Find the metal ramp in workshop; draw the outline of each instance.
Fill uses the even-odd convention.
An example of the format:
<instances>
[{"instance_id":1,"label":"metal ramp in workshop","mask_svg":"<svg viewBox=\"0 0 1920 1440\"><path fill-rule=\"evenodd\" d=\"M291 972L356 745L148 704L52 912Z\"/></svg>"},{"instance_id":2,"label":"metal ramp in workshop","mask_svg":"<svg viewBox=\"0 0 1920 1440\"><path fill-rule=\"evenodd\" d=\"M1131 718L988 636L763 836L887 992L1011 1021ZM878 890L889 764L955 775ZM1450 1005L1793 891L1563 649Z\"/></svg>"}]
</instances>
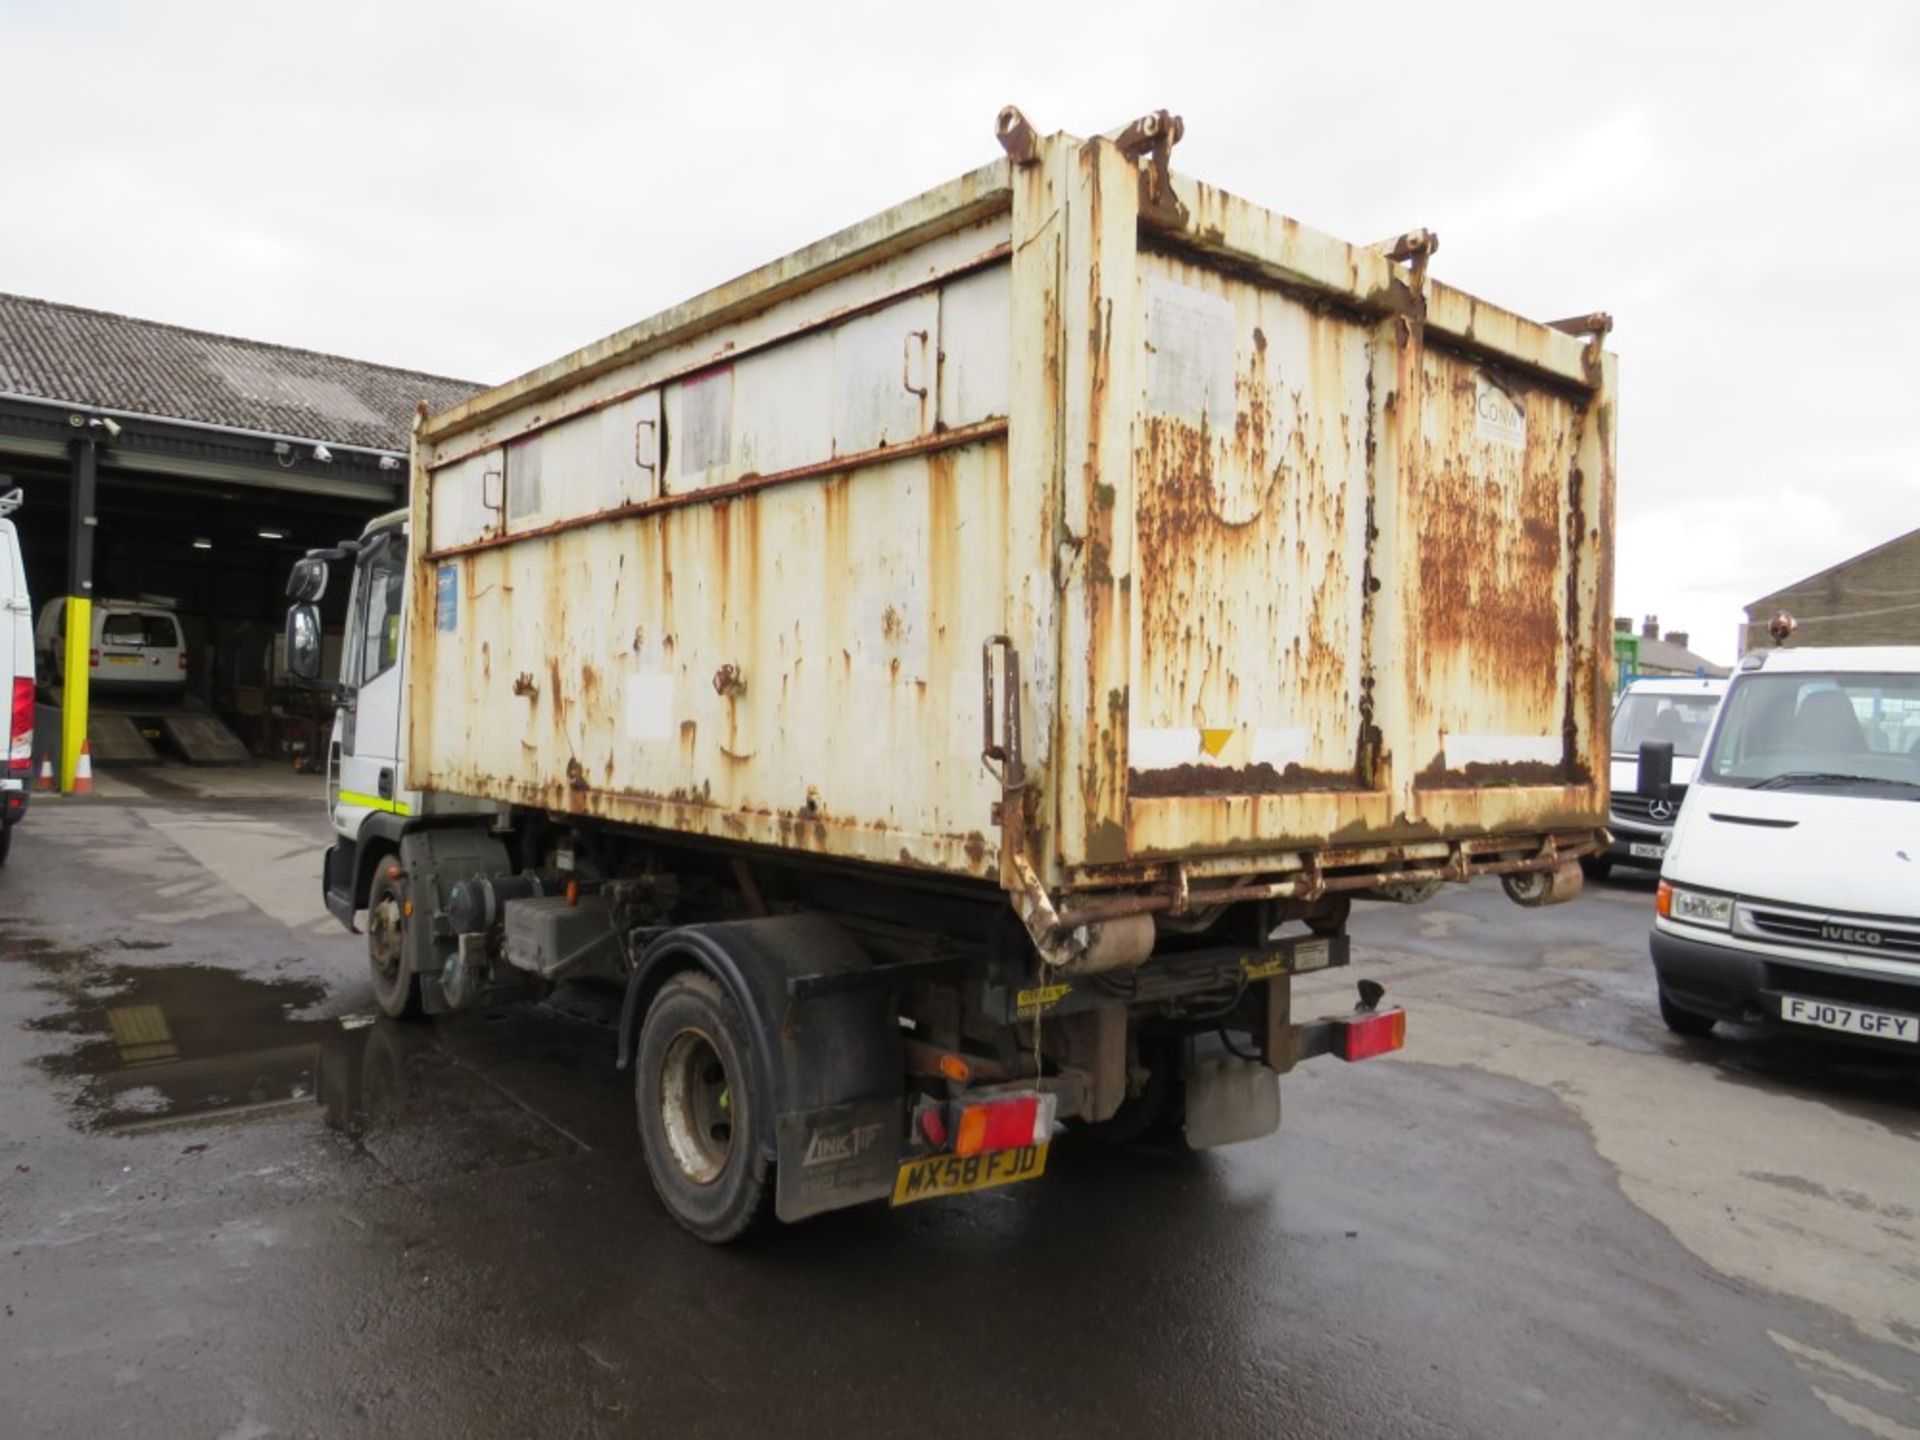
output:
<instances>
[{"instance_id":1,"label":"metal ramp in workshop","mask_svg":"<svg viewBox=\"0 0 1920 1440\"><path fill-rule=\"evenodd\" d=\"M122 764L155 763L160 757L142 733L140 722L132 715L94 712L88 716L88 740L91 757L95 764Z\"/></svg>"},{"instance_id":2,"label":"metal ramp in workshop","mask_svg":"<svg viewBox=\"0 0 1920 1440\"><path fill-rule=\"evenodd\" d=\"M184 712L160 712L150 717L171 743L192 764L242 764L250 762L251 757L244 744L219 720L211 714Z\"/></svg>"}]
</instances>

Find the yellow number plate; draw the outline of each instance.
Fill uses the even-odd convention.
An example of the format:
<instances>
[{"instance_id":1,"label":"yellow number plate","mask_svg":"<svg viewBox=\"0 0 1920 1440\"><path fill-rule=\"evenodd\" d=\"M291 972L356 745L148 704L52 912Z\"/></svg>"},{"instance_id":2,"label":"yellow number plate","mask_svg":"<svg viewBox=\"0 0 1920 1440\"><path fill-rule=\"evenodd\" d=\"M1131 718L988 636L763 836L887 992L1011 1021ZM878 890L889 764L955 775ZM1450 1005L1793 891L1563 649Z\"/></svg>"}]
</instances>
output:
<instances>
[{"instance_id":1,"label":"yellow number plate","mask_svg":"<svg viewBox=\"0 0 1920 1440\"><path fill-rule=\"evenodd\" d=\"M962 1194L1038 1178L1044 1171L1049 1146L1044 1144L961 1159L946 1154L903 1163L898 1172L891 1203L898 1206L936 1197Z\"/></svg>"},{"instance_id":2,"label":"yellow number plate","mask_svg":"<svg viewBox=\"0 0 1920 1440\"><path fill-rule=\"evenodd\" d=\"M139 665L143 663L143 657L138 655L109 654L104 657L107 663L114 665Z\"/></svg>"}]
</instances>

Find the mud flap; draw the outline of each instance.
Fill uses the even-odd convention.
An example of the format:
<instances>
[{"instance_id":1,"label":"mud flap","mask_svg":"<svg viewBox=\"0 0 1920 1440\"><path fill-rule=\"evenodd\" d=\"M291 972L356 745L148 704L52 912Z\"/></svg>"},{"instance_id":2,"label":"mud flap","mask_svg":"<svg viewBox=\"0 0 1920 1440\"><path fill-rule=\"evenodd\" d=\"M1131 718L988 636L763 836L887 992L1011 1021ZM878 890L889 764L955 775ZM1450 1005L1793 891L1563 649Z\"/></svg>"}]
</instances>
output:
<instances>
[{"instance_id":1,"label":"mud flap","mask_svg":"<svg viewBox=\"0 0 1920 1440\"><path fill-rule=\"evenodd\" d=\"M1186 1074L1186 1140L1190 1148L1203 1149L1260 1138L1276 1132L1281 1120L1279 1077L1271 1068L1258 1062L1228 1056L1191 1062Z\"/></svg>"},{"instance_id":2,"label":"mud flap","mask_svg":"<svg viewBox=\"0 0 1920 1440\"><path fill-rule=\"evenodd\" d=\"M506 872L511 866L503 843L483 829L466 826L411 831L401 839L399 861L406 870L415 911L404 931L410 960L421 983L422 1007L428 1015L446 1013L452 1008L440 981L446 959L453 953L453 937L436 934L436 927L447 906L452 886L476 874Z\"/></svg>"},{"instance_id":3,"label":"mud flap","mask_svg":"<svg viewBox=\"0 0 1920 1440\"><path fill-rule=\"evenodd\" d=\"M633 971L621 1020L620 1063L624 1069L633 1055L642 1018L664 977L693 966L715 977L739 1008L754 1041L760 1093L775 1122L767 1142L776 1165L776 1214L786 1221L890 1195L906 1127L903 1049L892 987L865 983L873 961L849 933L822 915L793 915L683 927L656 938Z\"/></svg>"},{"instance_id":4,"label":"mud flap","mask_svg":"<svg viewBox=\"0 0 1920 1440\"><path fill-rule=\"evenodd\" d=\"M895 1096L781 1114L776 1125L778 1146L776 1212L784 1223L820 1213L890 1196L898 1169L904 1103Z\"/></svg>"}]
</instances>

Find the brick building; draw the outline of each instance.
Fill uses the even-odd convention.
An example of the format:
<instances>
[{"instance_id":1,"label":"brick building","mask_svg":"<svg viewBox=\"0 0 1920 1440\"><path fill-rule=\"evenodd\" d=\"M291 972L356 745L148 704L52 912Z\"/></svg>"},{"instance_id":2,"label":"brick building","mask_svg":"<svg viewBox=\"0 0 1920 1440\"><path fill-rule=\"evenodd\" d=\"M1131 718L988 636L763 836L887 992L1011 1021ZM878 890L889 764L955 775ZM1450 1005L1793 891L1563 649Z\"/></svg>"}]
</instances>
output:
<instances>
[{"instance_id":1,"label":"brick building","mask_svg":"<svg viewBox=\"0 0 1920 1440\"><path fill-rule=\"evenodd\" d=\"M1920 529L1916 529L1750 603L1745 607L1747 623L1742 634L1742 651L1771 646L1767 622L1782 610L1794 617L1799 626L1789 644L1820 645L1920 645Z\"/></svg>"}]
</instances>

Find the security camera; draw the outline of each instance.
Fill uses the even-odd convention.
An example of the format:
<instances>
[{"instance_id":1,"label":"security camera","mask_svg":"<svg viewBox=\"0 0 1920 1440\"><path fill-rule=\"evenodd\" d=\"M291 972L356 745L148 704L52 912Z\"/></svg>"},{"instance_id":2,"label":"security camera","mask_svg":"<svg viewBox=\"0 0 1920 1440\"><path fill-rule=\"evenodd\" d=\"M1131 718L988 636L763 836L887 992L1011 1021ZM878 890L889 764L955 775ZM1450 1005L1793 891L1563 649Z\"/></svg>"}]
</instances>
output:
<instances>
[{"instance_id":1,"label":"security camera","mask_svg":"<svg viewBox=\"0 0 1920 1440\"><path fill-rule=\"evenodd\" d=\"M377 467L382 471L396 471L401 468L401 463L398 457L389 454L381 456Z\"/></svg>"},{"instance_id":2,"label":"security camera","mask_svg":"<svg viewBox=\"0 0 1920 1440\"><path fill-rule=\"evenodd\" d=\"M117 441L122 432L122 428L112 417L98 416L90 419L87 423L89 428L98 428L104 430L110 440Z\"/></svg>"},{"instance_id":3,"label":"security camera","mask_svg":"<svg viewBox=\"0 0 1920 1440\"><path fill-rule=\"evenodd\" d=\"M321 463L331 463L333 459L332 452L323 444L316 444L313 448L312 456L315 461Z\"/></svg>"}]
</instances>

